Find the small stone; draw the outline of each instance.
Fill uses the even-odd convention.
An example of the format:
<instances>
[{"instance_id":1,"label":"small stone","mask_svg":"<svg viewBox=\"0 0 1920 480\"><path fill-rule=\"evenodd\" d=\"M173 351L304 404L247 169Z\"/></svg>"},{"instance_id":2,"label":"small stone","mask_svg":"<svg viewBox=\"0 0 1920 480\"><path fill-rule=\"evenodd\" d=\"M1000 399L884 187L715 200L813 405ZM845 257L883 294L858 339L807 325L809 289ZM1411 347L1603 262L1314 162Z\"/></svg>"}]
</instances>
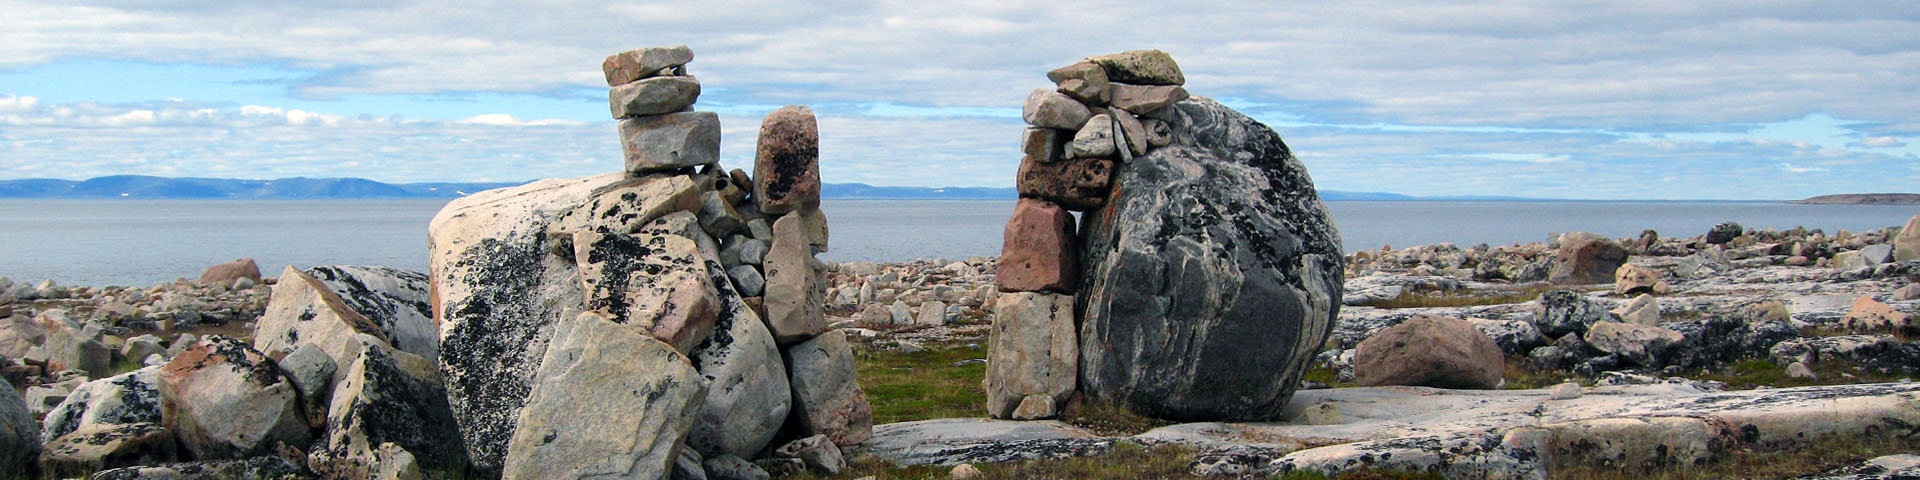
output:
<instances>
[{"instance_id":1,"label":"small stone","mask_svg":"<svg viewBox=\"0 0 1920 480\"><path fill-rule=\"evenodd\" d=\"M1089 105L1099 106L1107 104L1109 98L1108 91L1110 81L1104 69L1091 62L1082 62L1048 72L1047 77L1058 85L1057 91Z\"/></svg>"},{"instance_id":2,"label":"small stone","mask_svg":"<svg viewBox=\"0 0 1920 480\"><path fill-rule=\"evenodd\" d=\"M1127 146L1133 156L1145 155L1149 149L1149 145L1145 128L1141 121L1125 110L1117 108L1110 108L1109 113L1117 122L1120 128L1116 131L1123 134L1121 138L1116 140L1116 150L1123 144Z\"/></svg>"},{"instance_id":3,"label":"small stone","mask_svg":"<svg viewBox=\"0 0 1920 480\"><path fill-rule=\"evenodd\" d=\"M836 475L846 467L841 450L824 435L815 435L790 442L780 447L774 451L774 456L784 458L796 458L802 460L810 470L829 475Z\"/></svg>"},{"instance_id":4,"label":"small stone","mask_svg":"<svg viewBox=\"0 0 1920 480\"><path fill-rule=\"evenodd\" d=\"M1144 114L1154 114L1171 105L1190 98L1190 94L1181 86L1154 86L1124 85L1116 84L1111 89L1111 106L1133 112Z\"/></svg>"},{"instance_id":5,"label":"small stone","mask_svg":"<svg viewBox=\"0 0 1920 480\"><path fill-rule=\"evenodd\" d=\"M630 83L656 75L660 71L683 66L693 60L693 54L687 46L680 45L669 47L655 47L632 50L608 56L603 62L603 72L609 86L618 86Z\"/></svg>"},{"instance_id":6,"label":"small stone","mask_svg":"<svg viewBox=\"0 0 1920 480\"><path fill-rule=\"evenodd\" d=\"M1551 387L1548 392L1551 400L1569 400L1578 398L1583 395L1583 389L1579 384L1571 382L1564 382Z\"/></svg>"},{"instance_id":7,"label":"small stone","mask_svg":"<svg viewBox=\"0 0 1920 480\"><path fill-rule=\"evenodd\" d=\"M728 276L732 281L738 292L743 296L761 296L765 286L765 280L758 268L751 265L740 265L727 270Z\"/></svg>"},{"instance_id":8,"label":"small stone","mask_svg":"<svg viewBox=\"0 0 1920 480\"><path fill-rule=\"evenodd\" d=\"M1805 364L1801 362L1794 362L1787 367L1785 372L1787 376L1791 378L1810 379L1817 379L1817 375Z\"/></svg>"},{"instance_id":9,"label":"small stone","mask_svg":"<svg viewBox=\"0 0 1920 480\"><path fill-rule=\"evenodd\" d=\"M1025 157L1022 162L1016 180L1016 186L1020 196L1047 200L1073 211L1089 211L1097 209L1105 204L1112 176L1113 161L1093 158L1077 158L1047 163L1038 161L1031 157Z\"/></svg>"},{"instance_id":10,"label":"small stone","mask_svg":"<svg viewBox=\"0 0 1920 480\"><path fill-rule=\"evenodd\" d=\"M1022 399L1009 418L1017 420L1035 420L1052 418L1058 414L1058 408L1057 403L1052 396L1044 395L1028 395Z\"/></svg>"},{"instance_id":11,"label":"small stone","mask_svg":"<svg viewBox=\"0 0 1920 480\"><path fill-rule=\"evenodd\" d=\"M701 85L695 77L687 76L673 76L669 77L653 77L613 87L609 94L609 102L612 118L619 119L681 112L691 107L696 101L701 92Z\"/></svg>"},{"instance_id":12,"label":"small stone","mask_svg":"<svg viewBox=\"0 0 1920 480\"><path fill-rule=\"evenodd\" d=\"M1058 161L1066 156L1067 142L1071 136L1070 132L1065 130L1035 127L1029 127L1024 130L1022 138L1022 150L1026 156L1033 158L1045 163L1049 163Z\"/></svg>"},{"instance_id":13,"label":"small stone","mask_svg":"<svg viewBox=\"0 0 1920 480\"><path fill-rule=\"evenodd\" d=\"M1337 425L1343 423L1343 416L1337 405L1330 403L1318 403L1305 409L1299 418L1295 419L1295 423L1305 425Z\"/></svg>"},{"instance_id":14,"label":"small stone","mask_svg":"<svg viewBox=\"0 0 1920 480\"><path fill-rule=\"evenodd\" d=\"M1104 114L1095 115L1080 128L1068 145L1068 153L1070 158L1112 158L1118 151L1115 147L1115 133L1113 121L1109 115Z\"/></svg>"},{"instance_id":15,"label":"small stone","mask_svg":"<svg viewBox=\"0 0 1920 480\"><path fill-rule=\"evenodd\" d=\"M1146 133L1146 138L1150 147L1163 147L1171 144L1173 135L1171 129L1166 122L1158 119L1149 118L1141 121Z\"/></svg>"},{"instance_id":16,"label":"small stone","mask_svg":"<svg viewBox=\"0 0 1920 480\"><path fill-rule=\"evenodd\" d=\"M819 155L817 122L811 109L805 106L786 106L769 113L763 121L758 140L753 176L755 180L753 195L761 212L770 215L777 215L808 207L818 207L820 200Z\"/></svg>"},{"instance_id":17,"label":"small stone","mask_svg":"<svg viewBox=\"0 0 1920 480\"><path fill-rule=\"evenodd\" d=\"M1028 96L1024 105L1023 118L1028 124L1036 127L1076 131L1089 122L1092 114L1088 107L1068 96L1052 89L1039 88L1035 90Z\"/></svg>"},{"instance_id":18,"label":"small stone","mask_svg":"<svg viewBox=\"0 0 1920 480\"><path fill-rule=\"evenodd\" d=\"M952 468L949 473L949 478L953 480L976 480L984 478L984 473L972 465L963 463Z\"/></svg>"},{"instance_id":19,"label":"small stone","mask_svg":"<svg viewBox=\"0 0 1920 480\"><path fill-rule=\"evenodd\" d=\"M717 163L721 134L721 129L717 114L713 112L680 112L621 119L618 123L618 132L625 160L625 171L634 176L640 176L655 172L668 171Z\"/></svg>"},{"instance_id":20,"label":"small stone","mask_svg":"<svg viewBox=\"0 0 1920 480\"><path fill-rule=\"evenodd\" d=\"M1082 61L1094 63L1102 67L1110 81L1118 83L1140 85L1183 85L1185 79L1178 65L1168 53L1158 50L1133 50L1119 53L1091 57Z\"/></svg>"},{"instance_id":21,"label":"small stone","mask_svg":"<svg viewBox=\"0 0 1920 480\"><path fill-rule=\"evenodd\" d=\"M772 477L760 467L737 456L730 454L724 454L719 456L704 459L702 465L709 480L768 480Z\"/></svg>"},{"instance_id":22,"label":"small stone","mask_svg":"<svg viewBox=\"0 0 1920 480\"><path fill-rule=\"evenodd\" d=\"M261 273L255 261L250 258L243 258L230 262L211 266L204 271L200 277L199 283L206 285L228 285L240 278L247 278L257 283L262 278Z\"/></svg>"}]
</instances>

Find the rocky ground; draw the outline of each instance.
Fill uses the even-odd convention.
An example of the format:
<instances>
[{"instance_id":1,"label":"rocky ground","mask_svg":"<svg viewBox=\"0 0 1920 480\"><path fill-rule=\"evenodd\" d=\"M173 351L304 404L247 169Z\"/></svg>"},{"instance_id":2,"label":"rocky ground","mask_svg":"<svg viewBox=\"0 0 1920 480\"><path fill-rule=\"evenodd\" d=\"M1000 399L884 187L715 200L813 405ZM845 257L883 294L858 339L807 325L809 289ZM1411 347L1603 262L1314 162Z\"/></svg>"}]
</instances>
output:
<instances>
[{"instance_id":1,"label":"rocky ground","mask_svg":"<svg viewBox=\"0 0 1920 480\"><path fill-rule=\"evenodd\" d=\"M1866 232L1747 231L1724 227L1699 237L1606 239L1569 235L1558 242L1499 247L1438 245L1352 254L1347 260L1345 306L1323 351L1280 422L1142 424L1130 432L1090 427L1088 415L1029 422L982 420L978 390L960 391L945 407L891 407L926 400L924 394L892 394L886 382L914 382L914 375L876 382L877 359L941 353L940 371L963 372L956 384L976 386L997 296L995 258L831 265L825 306L831 322L855 338L877 419L916 420L877 425L872 439L848 450L858 464L977 465L996 475L996 462L1108 454L1118 446L1179 446L1187 454L1186 474L1264 476L1307 470L1338 473L1362 468L1439 473L1452 478L1539 478L1580 466L1653 469L1710 464L1741 451L1792 450L1838 439L1893 439L1893 448L1912 452L1920 435L1920 340L1909 318L1920 312L1920 260L1898 260L1899 227ZM40 458L0 459L6 466L38 462L49 475L72 475L120 466L173 464L172 471L308 474L322 469L329 442L318 437L307 455L280 455L264 450L249 459L179 465L208 446L153 439L161 367L192 350L239 338L273 358L298 385L297 353L276 352L265 337L254 339L280 277L216 277L147 287L74 287L0 279L0 367L32 425L4 425L0 437L30 434L44 444ZM1429 318L1470 324L1495 355L1428 358L1366 346L1402 323ZM428 359L415 331L425 312L396 321L393 313L372 316L395 358ZM1913 470L1911 457L1888 457L1834 471L1799 472L1828 478L1891 478ZM1556 264L1605 264L1618 262L1606 282L1569 285ZM340 301L362 310L406 305L335 281ZM308 270L309 278L410 278L411 272L330 271ZM1395 361L1436 365L1392 379L1377 374ZM287 417L322 424L345 421L304 415ZM1487 372L1490 382L1446 383ZM1428 334L1413 340L1438 345L1454 341ZM404 367L364 360L360 370Z\"/></svg>"}]
</instances>

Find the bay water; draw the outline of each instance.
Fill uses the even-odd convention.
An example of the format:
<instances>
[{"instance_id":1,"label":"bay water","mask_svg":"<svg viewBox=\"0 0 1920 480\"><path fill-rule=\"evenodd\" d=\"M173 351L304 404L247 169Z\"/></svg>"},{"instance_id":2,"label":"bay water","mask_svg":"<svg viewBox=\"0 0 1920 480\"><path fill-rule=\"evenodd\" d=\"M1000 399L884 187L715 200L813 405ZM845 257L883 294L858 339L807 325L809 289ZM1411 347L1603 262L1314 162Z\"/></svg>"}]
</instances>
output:
<instances>
[{"instance_id":1,"label":"bay water","mask_svg":"<svg viewBox=\"0 0 1920 480\"><path fill-rule=\"evenodd\" d=\"M274 276L286 265L383 265L424 271L427 267L427 223L448 200L80 200L0 199L0 275L22 282L52 279L61 284L149 286L182 277L195 278L207 266L243 257L255 258L265 275ZM1856 231L1900 225L1920 211L1920 206L1850 205L1804 205L1757 202L1481 202L1364 201L1328 203L1347 252L1451 242L1464 247L1479 243L1498 245L1544 241L1556 232L1587 231L1613 237L1636 236L1645 228L1666 236L1698 236L1719 222L1734 221L1750 228L1813 228ZM829 219L831 250L820 257L828 261L899 261L928 258L958 259L999 254L1003 227L1013 208L1013 200L827 200L822 207Z\"/></svg>"}]
</instances>

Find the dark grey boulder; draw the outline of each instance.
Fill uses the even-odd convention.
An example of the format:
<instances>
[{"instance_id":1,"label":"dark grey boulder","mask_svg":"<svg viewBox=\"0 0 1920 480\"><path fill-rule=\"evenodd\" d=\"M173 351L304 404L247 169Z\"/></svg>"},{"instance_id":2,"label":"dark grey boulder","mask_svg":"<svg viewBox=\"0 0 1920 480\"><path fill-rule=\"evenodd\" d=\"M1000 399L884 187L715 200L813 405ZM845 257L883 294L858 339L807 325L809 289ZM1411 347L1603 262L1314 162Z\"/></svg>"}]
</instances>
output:
<instances>
[{"instance_id":1,"label":"dark grey boulder","mask_svg":"<svg viewBox=\"0 0 1920 480\"><path fill-rule=\"evenodd\" d=\"M1273 130L1210 99L1198 97L1171 106L1163 115L1172 132L1172 143L1117 167L1105 209L1087 214L1083 226L1085 278L1080 295L1081 389L1095 401L1122 405L1142 414L1180 420L1265 420L1277 418L1315 353L1327 339L1342 299L1343 261L1339 237L1305 169Z\"/></svg>"},{"instance_id":2,"label":"dark grey boulder","mask_svg":"<svg viewBox=\"0 0 1920 480\"><path fill-rule=\"evenodd\" d=\"M432 317L430 278L424 273L384 266L317 266L304 270L340 296L346 305L378 325L394 347L437 363L440 338Z\"/></svg>"},{"instance_id":3,"label":"dark grey boulder","mask_svg":"<svg viewBox=\"0 0 1920 480\"><path fill-rule=\"evenodd\" d=\"M1558 338L1570 333L1585 333L1593 324L1604 321L1619 321L1618 316L1610 312L1606 305L1573 291L1563 290L1554 290L1542 294L1533 310L1533 322L1540 332L1549 337Z\"/></svg>"}]
</instances>

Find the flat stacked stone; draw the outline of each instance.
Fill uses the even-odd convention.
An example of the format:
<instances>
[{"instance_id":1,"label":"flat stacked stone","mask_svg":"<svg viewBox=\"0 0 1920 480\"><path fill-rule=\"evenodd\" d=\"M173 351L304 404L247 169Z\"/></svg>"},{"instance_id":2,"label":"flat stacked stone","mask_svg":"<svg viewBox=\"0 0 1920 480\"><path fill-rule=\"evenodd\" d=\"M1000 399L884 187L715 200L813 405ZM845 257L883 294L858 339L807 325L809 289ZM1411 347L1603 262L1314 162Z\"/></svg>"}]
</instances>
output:
<instances>
[{"instance_id":1,"label":"flat stacked stone","mask_svg":"<svg viewBox=\"0 0 1920 480\"><path fill-rule=\"evenodd\" d=\"M685 46L638 49L611 55L603 63L603 70L610 88L609 101L612 117L619 120L618 128L626 163L626 171L636 176L654 172L717 164L720 135L718 116L712 112L695 112L691 110L700 93L700 84L695 77L686 75L685 65L693 59L693 53Z\"/></svg>"}]
</instances>

